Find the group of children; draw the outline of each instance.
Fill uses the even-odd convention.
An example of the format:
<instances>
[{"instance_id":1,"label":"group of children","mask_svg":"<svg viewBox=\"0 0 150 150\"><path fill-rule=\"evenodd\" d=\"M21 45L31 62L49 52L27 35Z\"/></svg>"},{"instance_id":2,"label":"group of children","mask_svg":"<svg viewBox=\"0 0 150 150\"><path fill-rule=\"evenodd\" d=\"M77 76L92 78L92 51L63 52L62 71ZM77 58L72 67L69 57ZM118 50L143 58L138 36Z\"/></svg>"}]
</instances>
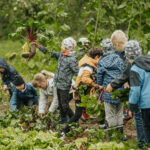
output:
<instances>
[{"instance_id":1,"label":"group of children","mask_svg":"<svg viewBox=\"0 0 150 150\"><path fill-rule=\"evenodd\" d=\"M14 68L8 65L4 58L0 58L0 71L2 76L3 86L3 90L9 90L11 96L10 101L10 108L13 110L17 110L25 105L27 106L38 105L40 116L44 116L46 104L48 100L48 96L53 96L53 98L49 111L53 112L57 109L59 109L61 121L59 123L61 124L68 123L61 134L64 134L68 133L72 122L78 122L82 115L86 116L86 108L78 106L81 102L81 97L79 94L79 88L83 85L88 85L88 88L84 91L84 95L89 94L92 88L103 91L103 99L101 96L100 101L104 103L105 113L105 118L109 128L113 126L116 130L120 130L123 134L123 104L118 100L112 99L112 91L119 88L130 88L129 105L129 113L130 117L134 116L139 144L140 149L144 143L148 143L149 148L150 146L150 104L149 97L150 95L149 90L150 80L147 79L150 77L150 70L149 66L150 62L150 55L141 56L142 50L139 43L135 40L128 41L128 38L124 32L120 30L115 30L110 39L104 39L100 44L102 48L98 47L88 48L88 38L82 38L81 43L86 46L87 52L79 62L77 58L76 53L74 50L76 46L76 41L70 37L63 40L61 47L61 52L50 51L41 45L35 42L37 48L44 53L50 52L51 57L55 57L58 61L57 71L55 75L44 71L35 75L32 84L24 81L18 74ZM75 114L69 106L69 102L72 98L75 99ZM34 87L40 87L40 92L39 105L38 102L38 97L37 92ZM76 81L74 85L72 80L74 75L76 76Z\"/></svg>"}]
</instances>

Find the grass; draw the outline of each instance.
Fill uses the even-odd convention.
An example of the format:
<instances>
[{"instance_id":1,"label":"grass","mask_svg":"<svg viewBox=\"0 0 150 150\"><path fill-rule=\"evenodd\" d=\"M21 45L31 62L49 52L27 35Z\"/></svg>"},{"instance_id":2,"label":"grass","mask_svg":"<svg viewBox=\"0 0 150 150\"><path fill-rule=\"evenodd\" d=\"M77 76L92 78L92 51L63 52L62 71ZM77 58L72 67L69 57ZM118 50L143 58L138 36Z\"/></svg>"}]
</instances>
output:
<instances>
[{"instance_id":1,"label":"grass","mask_svg":"<svg viewBox=\"0 0 150 150\"><path fill-rule=\"evenodd\" d=\"M56 72L57 64L57 60L53 58L50 58L50 55L48 54L45 55L37 49L37 52L35 56L29 61L24 58L21 57L22 48L23 44L18 41L4 40L2 41L0 41L0 57L4 57L7 61L9 65L13 66L24 79L29 82L32 81L33 77L35 74L40 72L44 69L55 73ZM13 54L11 53L15 53L18 55L12 60L10 60L9 57Z\"/></svg>"}]
</instances>

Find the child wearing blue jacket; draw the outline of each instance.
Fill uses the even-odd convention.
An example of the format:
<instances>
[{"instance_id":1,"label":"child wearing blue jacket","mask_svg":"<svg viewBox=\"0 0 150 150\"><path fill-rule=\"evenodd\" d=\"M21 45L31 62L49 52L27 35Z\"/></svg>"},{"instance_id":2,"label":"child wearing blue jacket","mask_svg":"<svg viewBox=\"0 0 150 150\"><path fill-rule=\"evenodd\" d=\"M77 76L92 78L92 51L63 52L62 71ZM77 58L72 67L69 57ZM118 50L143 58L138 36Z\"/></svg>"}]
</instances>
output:
<instances>
[{"instance_id":1,"label":"child wearing blue jacket","mask_svg":"<svg viewBox=\"0 0 150 150\"><path fill-rule=\"evenodd\" d=\"M118 55L113 53L113 48L111 48L111 45L104 49L103 44L102 45L103 49L105 53L101 59L98 63L97 68L97 84L105 87L110 82L117 77L120 76L123 71L124 67L122 59ZM118 100L114 100L111 98L112 94L110 93L103 92L103 96L101 96L101 98L103 97L105 112L105 117L109 127L114 127L122 132L123 132L123 104ZM107 40L106 41L107 43Z\"/></svg>"},{"instance_id":2,"label":"child wearing blue jacket","mask_svg":"<svg viewBox=\"0 0 150 150\"><path fill-rule=\"evenodd\" d=\"M8 65L8 64L4 58L2 57L0 57L0 73L2 77L2 90L4 91L8 90L11 98L12 94L12 92L14 89L13 81L15 76L18 75L18 74L15 68L12 67Z\"/></svg>"},{"instance_id":3,"label":"child wearing blue jacket","mask_svg":"<svg viewBox=\"0 0 150 150\"><path fill-rule=\"evenodd\" d=\"M15 78L13 82L16 88L15 89L13 92L10 102L10 106L11 110L17 110L25 106L29 106L38 105L38 97L37 92L34 87L33 87L31 83L25 82L24 81L22 77L18 75L16 76L15 77Z\"/></svg>"},{"instance_id":4,"label":"child wearing blue jacket","mask_svg":"<svg viewBox=\"0 0 150 150\"><path fill-rule=\"evenodd\" d=\"M132 66L130 72L129 81L130 79L130 87L129 102L130 110L132 113L136 113L140 108L142 115L142 119L143 121L145 134L147 143L148 143L148 147L150 148L150 55L144 56L139 56L141 53L141 51L134 51L130 49L126 49L125 51L127 58L128 56L129 61L132 61ZM133 61L133 58L136 58L134 62ZM130 114L131 118L133 114ZM137 57L138 56L140 57Z\"/></svg>"}]
</instances>

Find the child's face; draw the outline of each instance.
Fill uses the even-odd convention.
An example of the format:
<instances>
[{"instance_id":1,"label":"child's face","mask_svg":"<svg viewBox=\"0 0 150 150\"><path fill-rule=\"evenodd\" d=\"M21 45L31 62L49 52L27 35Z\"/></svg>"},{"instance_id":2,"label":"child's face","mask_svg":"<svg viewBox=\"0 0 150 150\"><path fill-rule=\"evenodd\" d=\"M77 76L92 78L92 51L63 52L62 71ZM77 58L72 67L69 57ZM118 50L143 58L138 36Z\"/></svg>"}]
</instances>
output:
<instances>
[{"instance_id":1,"label":"child's face","mask_svg":"<svg viewBox=\"0 0 150 150\"><path fill-rule=\"evenodd\" d=\"M6 70L4 68L0 68L0 72L4 72Z\"/></svg>"},{"instance_id":2,"label":"child's face","mask_svg":"<svg viewBox=\"0 0 150 150\"><path fill-rule=\"evenodd\" d=\"M47 85L47 84L46 80L41 81L43 82L38 82L37 85L39 88L46 89Z\"/></svg>"},{"instance_id":3,"label":"child's face","mask_svg":"<svg viewBox=\"0 0 150 150\"><path fill-rule=\"evenodd\" d=\"M20 91L22 91L24 89L25 85L23 84L15 87Z\"/></svg>"}]
</instances>

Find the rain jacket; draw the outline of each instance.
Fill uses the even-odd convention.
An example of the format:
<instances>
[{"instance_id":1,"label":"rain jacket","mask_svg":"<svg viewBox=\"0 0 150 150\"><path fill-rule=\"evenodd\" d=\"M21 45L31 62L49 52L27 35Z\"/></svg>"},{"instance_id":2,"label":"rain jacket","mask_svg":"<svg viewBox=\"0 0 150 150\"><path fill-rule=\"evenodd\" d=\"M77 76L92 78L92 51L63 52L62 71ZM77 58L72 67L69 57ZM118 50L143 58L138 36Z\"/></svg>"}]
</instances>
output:
<instances>
[{"instance_id":1,"label":"rain jacket","mask_svg":"<svg viewBox=\"0 0 150 150\"><path fill-rule=\"evenodd\" d=\"M141 56L136 58L132 65L130 73L130 92L129 97L130 109L132 112L136 111L136 108L139 107L141 109L145 109L150 108L150 55L146 55L148 56Z\"/></svg>"},{"instance_id":2,"label":"rain jacket","mask_svg":"<svg viewBox=\"0 0 150 150\"><path fill-rule=\"evenodd\" d=\"M0 68L4 68L6 70L3 72L1 72L2 76L2 83L3 85L7 85L7 87L11 89L15 87L14 86L13 83L12 83L16 75L18 75L18 74L15 68L12 67L8 65L8 64L4 58L2 57L0 57Z\"/></svg>"},{"instance_id":3,"label":"rain jacket","mask_svg":"<svg viewBox=\"0 0 150 150\"><path fill-rule=\"evenodd\" d=\"M97 68L97 84L98 84L105 87L106 86L114 79L117 77L119 77L123 71L124 67L122 59L117 55L113 53L106 53L100 60L98 63ZM103 100L104 102L115 103L119 103L119 100L112 100L111 96L113 95L110 93L108 93L104 92L103 95Z\"/></svg>"},{"instance_id":4,"label":"rain jacket","mask_svg":"<svg viewBox=\"0 0 150 150\"><path fill-rule=\"evenodd\" d=\"M79 70L78 67L78 61L76 55L77 54L73 51L69 52L68 53L67 55L63 55L63 53L61 52L55 52L50 50L51 57L56 57L54 58L58 59L58 64L56 73L54 77L54 82L57 89L65 90L69 90L71 87L73 75L76 75L77 76ZM39 46L41 47L39 48L43 53L47 53L46 47L45 49L43 46Z\"/></svg>"},{"instance_id":5,"label":"rain jacket","mask_svg":"<svg viewBox=\"0 0 150 150\"><path fill-rule=\"evenodd\" d=\"M75 52L71 52L71 54L67 55L64 56L61 52L53 52L52 50L51 55L51 56L57 58L58 60L58 64L56 73L54 77L54 82L57 89L66 90L70 90L72 82L73 75L76 75L77 76L79 68L78 70L78 61L76 55L76 53Z\"/></svg>"},{"instance_id":6,"label":"rain jacket","mask_svg":"<svg viewBox=\"0 0 150 150\"><path fill-rule=\"evenodd\" d=\"M31 83L26 82L26 84L25 82L26 86L24 92L22 92L15 88L15 90L13 92L12 96L10 100L10 108L13 110L17 110L17 101L20 100L27 101L33 99L34 101L33 105L34 103L34 105L38 105L38 96L37 92L34 87L33 87Z\"/></svg>"}]
</instances>

